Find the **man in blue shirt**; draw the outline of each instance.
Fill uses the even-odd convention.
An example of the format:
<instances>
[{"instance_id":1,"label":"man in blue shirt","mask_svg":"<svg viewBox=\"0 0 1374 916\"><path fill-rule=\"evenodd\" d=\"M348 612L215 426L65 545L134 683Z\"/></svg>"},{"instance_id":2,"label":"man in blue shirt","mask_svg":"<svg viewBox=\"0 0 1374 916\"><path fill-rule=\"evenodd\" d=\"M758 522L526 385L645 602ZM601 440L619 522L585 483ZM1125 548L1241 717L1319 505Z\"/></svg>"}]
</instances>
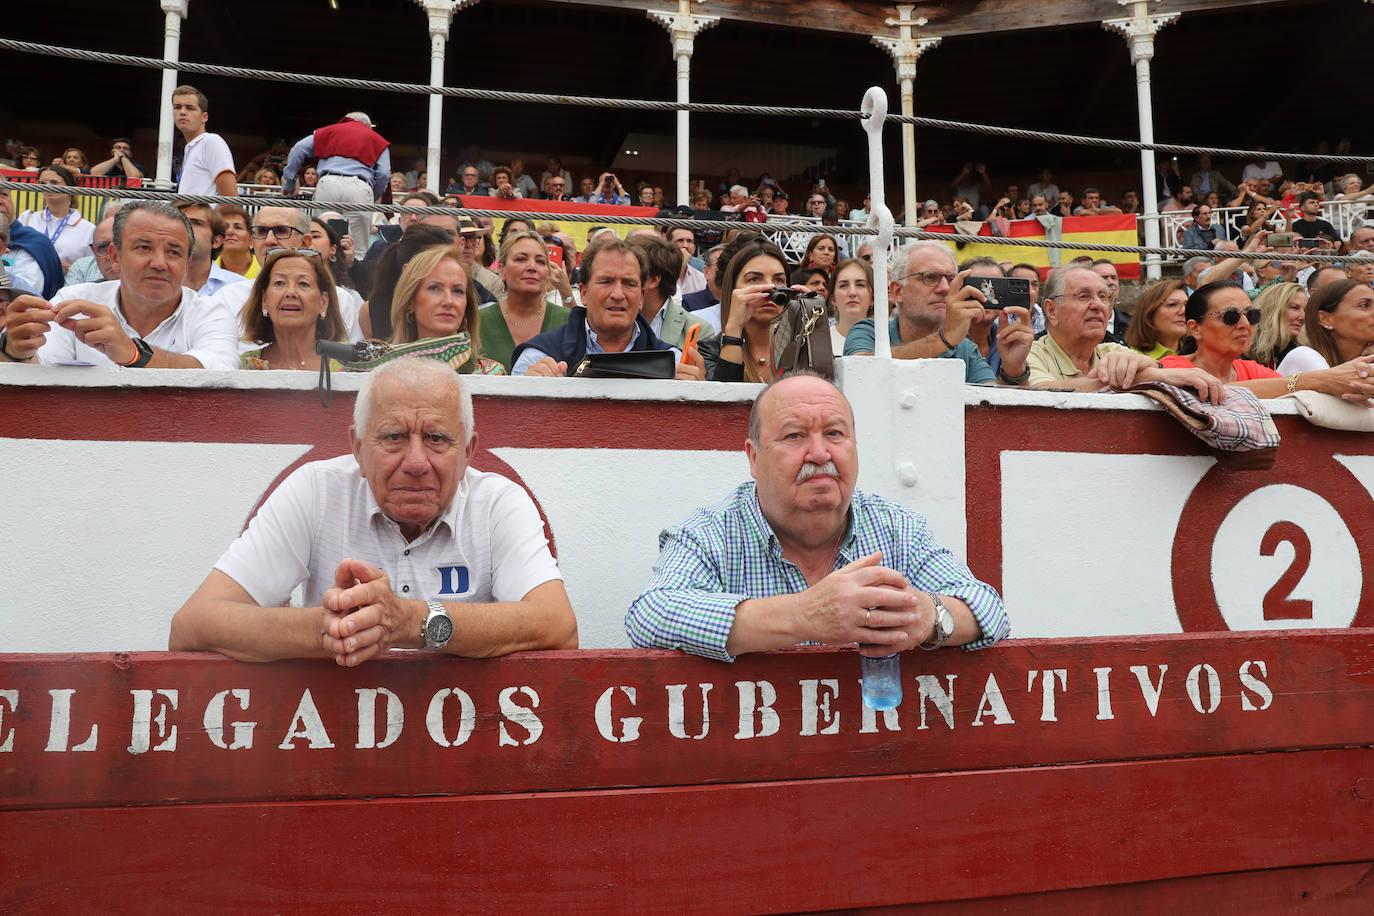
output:
<instances>
[{"instance_id":1,"label":"man in blue shirt","mask_svg":"<svg viewBox=\"0 0 1374 916\"><path fill-rule=\"evenodd\" d=\"M754 481L740 486L732 496L660 534L660 556L651 582L626 615L626 630L634 646L676 649L726 662L743 653L772 650L801 643L860 644L863 654L882 656L918 647L933 649L949 644L981 649L1008 635L1009 625L997 591L975 579L966 566L933 540L921 515L887 500L855 489L858 462L852 410L840 390L815 375L792 375L768 385L753 404L745 448Z\"/></svg>"},{"instance_id":2,"label":"man in blue shirt","mask_svg":"<svg viewBox=\"0 0 1374 916\"><path fill-rule=\"evenodd\" d=\"M1025 385L1028 377L1026 358L1033 340L1029 310L1017 306L1000 310L1011 320L1003 321L997 335L997 350L1001 355L1001 364L996 374L967 335L974 321L993 321L998 313L982 308L987 297L976 287L962 285L967 272L958 272L951 249L942 242L920 241L907 244L894 253L889 266L889 297L897 303L897 313L887 325L894 359L955 358L964 360L966 383L989 384L999 379L1010 385ZM853 325L845 340L844 356L873 354L875 341L873 319L866 318Z\"/></svg>"}]
</instances>

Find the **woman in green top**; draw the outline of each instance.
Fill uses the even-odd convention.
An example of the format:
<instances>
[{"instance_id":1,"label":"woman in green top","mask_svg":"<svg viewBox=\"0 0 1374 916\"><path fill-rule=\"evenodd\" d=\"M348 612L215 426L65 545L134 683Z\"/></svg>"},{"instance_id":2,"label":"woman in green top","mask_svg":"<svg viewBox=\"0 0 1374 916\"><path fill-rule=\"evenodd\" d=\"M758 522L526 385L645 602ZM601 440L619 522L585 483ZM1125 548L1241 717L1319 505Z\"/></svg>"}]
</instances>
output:
<instances>
[{"instance_id":1,"label":"woman in green top","mask_svg":"<svg viewBox=\"0 0 1374 916\"><path fill-rule=\"evenodd\" d=\"M1179 344L1188 329L1184 313L1188 295L1185 284L1178 280L1163 280L1155 283L1144 290L1136 300L1131 320L1124 335L1127 345L1156 360L1177 353Z\"/></svg>"},{"instance_id":2,"label":"woman in green top","mask_svg":"<svg viewBox=\"0 0 1374 916\"><path fill-rule=\"evenodd\" d=\"M500 272L506 288L506 298L495 305L490 305L480 311L480 333L486 357L499 361L509 373L514 348L542 332L556 328L566 323L571 309L547 303L549 272L548 246L540 235L532 231L519 231L505 236L500 251Z\"/></svg>"}]
</instances>

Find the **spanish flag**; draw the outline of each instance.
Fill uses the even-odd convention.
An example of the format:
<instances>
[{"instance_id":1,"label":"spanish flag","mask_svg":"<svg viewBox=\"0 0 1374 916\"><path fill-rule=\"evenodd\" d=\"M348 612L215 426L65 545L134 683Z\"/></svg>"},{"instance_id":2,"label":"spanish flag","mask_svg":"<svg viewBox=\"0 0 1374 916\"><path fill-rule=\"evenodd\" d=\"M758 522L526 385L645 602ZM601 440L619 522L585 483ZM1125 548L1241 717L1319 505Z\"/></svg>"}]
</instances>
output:
<instances>
[{"instance_id":1,"label":"spanish flag","mask_svg":"<svg viewBox=\"0 0 1374 916\"><path fill-rule=\"evenodd\" d=\"M1095 260L1105 257L1113 261L1121 279L1136 279L1140 277L1140 260L1138 255L1118 252L1098 252L1086 250L1007 246L998 243L988 223L982 223L977 235L989 237L988 243L968 243L955 250L956 261L961 262L971 258L986 257L998 262L1007 261L1030 264L1038 268L1043 279L1056 264L1066 264L1079 256L1088 256ZM1056 241L1129 246L1139 245L1136 214L1117 215L1068 217L1061 219L1059 237ZM1036 218L1009 221L1009 238L1047 239L1047 230ZM955 226L941 225L927 227L932 232L955 233Z\"/></svg>"}]
</instances>

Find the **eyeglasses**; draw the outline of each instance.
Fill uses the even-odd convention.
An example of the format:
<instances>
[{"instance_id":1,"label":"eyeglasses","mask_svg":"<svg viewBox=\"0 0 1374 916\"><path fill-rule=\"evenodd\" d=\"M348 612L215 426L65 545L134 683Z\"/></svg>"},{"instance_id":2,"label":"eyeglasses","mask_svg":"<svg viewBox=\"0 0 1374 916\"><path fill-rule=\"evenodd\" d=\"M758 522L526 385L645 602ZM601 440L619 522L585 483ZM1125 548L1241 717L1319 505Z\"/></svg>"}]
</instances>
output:
<instances>
[{"instance_id":1,"label":"eyeglasses","mask_svg":"<svg viewBox=\"0 0 1374 916\"><path fill-rule=\"evenodd\" d=\"M113 243L109 241L101 241L97 242L92 242L89 247L94 255L98 257L105 257Z\"/></svg>"},{"instance_id":2,"label":"eyeglasses","mask_svg":"<svg viewBox=\"0 0 1374 916\"><path fill-rule=\"evenodd\" d=\"M1257 325L1261 318L1262 312L1260 308L1251 308L1244 310L1233 307L1225 309L1217 310L1206 313L1204 319L1218 314L1226 326L1233 327L1238 325L1242 313L1250 325Z\"/></svg>"},{"instance_id":3,"label":"eyeglasses","mask_svg":"<svg viewBox=\"0 0 1374 916\"><path fill-rule=\"evenodd\" d=\"M317 257L322 257L321 252L315 248L305 247L275 247L268 249L265 253L266 258L283 253L289 253L294 256Z\"/></svg>"},{"instance_id":4,"label":"eyeglasses","mask_svg":"<svg viewBox=\"0 0 1374 916\"><path fill-rule=\"evenodd\" d=\"M23 161L39 161L39 157L35 154L26 154L21 157Z\"/></svg>"},{"instance_id":5,"label":"eyeglasses","mask_svg":"<svg viewBox=\"0 0 1374 916\"><path fill-rule=\"evenodd\" d=\"M894 282L909 279L915 279L927 286L933 288L938 286L942 280L952 285L957 275L953 273L946 273L934 271L918 272L893 278Z\"/></svg>"},{"instance_id":6,"label":"eyeglasses","mask_svg":"<svg viewBox=\"0 0 1374 916\"><path fill-rule=\"evenodd\" d=\"M287 241L293 234L302 234L298 228L285 225L277 225L275 226L254 226L251 231L253 239L264 240L271 235L279 241Z\"/></svg>"}]
</instances>

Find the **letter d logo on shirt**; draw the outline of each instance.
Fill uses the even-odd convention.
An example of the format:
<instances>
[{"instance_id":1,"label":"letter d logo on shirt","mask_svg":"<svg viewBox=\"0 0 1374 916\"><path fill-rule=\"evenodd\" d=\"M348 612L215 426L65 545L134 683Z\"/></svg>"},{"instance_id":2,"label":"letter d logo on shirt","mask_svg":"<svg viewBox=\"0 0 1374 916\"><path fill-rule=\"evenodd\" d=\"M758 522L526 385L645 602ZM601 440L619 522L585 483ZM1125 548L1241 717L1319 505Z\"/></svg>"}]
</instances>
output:
<instances>
[{"instance_id":1,"label":"letter d logo on shirt","mask_svg":"<svg viewBox=\"0 0 1374 916\"><path fill-rule=\"evenodd\" d=\"M467 593L469 589L469 572L467 566L438 566L437 570L440 576L441 584L439 595L444 596L458 596Z\"/></svg>"}]
</instances>

